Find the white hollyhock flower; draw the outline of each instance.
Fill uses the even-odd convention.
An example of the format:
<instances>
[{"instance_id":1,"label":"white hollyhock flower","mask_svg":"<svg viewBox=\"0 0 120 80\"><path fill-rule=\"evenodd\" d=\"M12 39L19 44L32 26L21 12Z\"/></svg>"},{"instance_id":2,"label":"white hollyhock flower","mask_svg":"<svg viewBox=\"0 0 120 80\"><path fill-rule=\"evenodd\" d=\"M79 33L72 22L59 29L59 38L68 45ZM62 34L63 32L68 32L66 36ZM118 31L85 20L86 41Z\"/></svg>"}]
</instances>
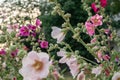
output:
<instances>
[{"instance_id":1,"label":"white hollyhock flower","mask_svg":"<svg viewBox=\"0 0 120 80\"><path fill-rule=\"evenodd\" d=\"M59 43L64 39L65 35L65 33L61 31L63 30L57 27L52 27L52 31L51 36L55 39L57 39L57 43Z\"/></svg>"},{"instance_id":2,"label":"white hollyhock flower","mask_svg":"<svg viewBox=\"0 0 120 80\"><path fill-rule=\"evenodd\" d=\"M120 80L120 72L118 72L114 74L112 78L112 80Z\"/></svg>"},{"instance_id":3,"label":"white hollyhock flower","mask_svg":"<svg viewBox=\"0 0 120 80\"><path fill-rule=\"evenodd\" d=\"M49 69L50 65L49 56L47 53L43 53L43 52L38 53L34 51L32 51L28 53L28 55L23 58L22 63L22 67L19 71L19 73L23 76L23 80L42 80L42 79L47 77L49 73Z\"/></svg>"},{"instance_id":4,"label":"white hollyhock flower","mask_svg":"<svg viewBox=\"0 0 120 80\"><path fill-rule=\"evenodd\" d=\"M100 75L102 71L102 67L100 65L99 67L93 68L92 69L92 73L96 75L96 76Z\"/></svg>"}]
</instances>

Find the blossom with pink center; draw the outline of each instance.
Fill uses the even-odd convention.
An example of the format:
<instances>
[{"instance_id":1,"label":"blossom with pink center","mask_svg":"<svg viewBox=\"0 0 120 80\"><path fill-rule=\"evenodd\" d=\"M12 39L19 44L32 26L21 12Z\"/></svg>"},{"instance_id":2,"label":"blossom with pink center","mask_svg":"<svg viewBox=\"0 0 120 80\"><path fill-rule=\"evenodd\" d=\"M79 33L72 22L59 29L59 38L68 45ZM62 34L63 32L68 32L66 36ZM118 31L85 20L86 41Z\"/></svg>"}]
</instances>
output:
<instances>
[{"instance_id":1,"label":"blossom with pink center","mask_svg":"<svg viewBox=\"0 0 120 80\"><path fill-rule=\"evenodd\" d=\"M27 56L24 57L22 61L22 67L19 71L19 73L23 76L23 80L42 80L42 79L47 77L49 73L49 69L50 65L49 56L47 53L42 52L38 53L36 51L32 51L28 53Z\"/></svg>"},{"instance_id":2,"label":"blossom with pink center","mask_svg":"<svg viewBox=\"0 0 120 80\"><path fill-rule=\"evenodd\" d=\"M102 67L100 66L99 66L95 68L92 68L92 74L95 74L96 76L100 75L102 71Z\"/></svg>"},{"instance_id":3,"label":"blossom with pink center","mask_svg":"<svg viewBox=\"0 0 120 80\"><path fill-rule=\"evenodd\" d=\"M91 7L96 14L99 10L99 7L98 9L95 3L93 3L92 2Z\"/></svg>"},{"instance_id":4,"label":"blossom with pink center","mask_svg":"<svg viewBox=\"0 0 120 80\"><path fill-rule=\"evenodd\" d=\"M36 19L36 26L41 26L42 22L38 19Z\"/></svg>"},{"instance_id":5,"label":"blossom with pink center","mask_svg":"<svg viewBox=\"0 0 120 80\"><path fill-rule=\"evenodd\" d=\"M30 34L29 28L25 26L23 26L21 27L19 32L20 36L29 36Z\"/></svg>"},{"instance_id":6,"label":"blossom with pink center","mask_svg":"<svg viewBox=\"0 0 120 80\"><path fill-rule=\"evenodd\" d=\"M78 80L85 80L85 75L83 71L82 71L78 74L77 79Z\"/></svg>"},{"instance_id":7,"label":"blossom with pink center","mask_svg":"<svg viewBox=\"0 0 120 80\"><path fill-rule=\"evenodd\" d=\"M100 0L100 3L102 7L106 7L107 5L107 0Z\"/></svg>"},{"instance_id":8,"label":"blossom with pink center","mask_svg":"<svg viewBox=\"0 0 120 80\"><path fill-rule=\"evenodd\" d=\"M6 53L7 52L3 49L0 50L0 55L5 55Z\"/></svg>"},{"instance_id":9,"label":"blossom with pink center","mask_svg":"<svg viewBox=\"0 0 120 80\"><path fill-rule=\"evenodd\" d=\"M93 23L95 27L102 25L102 16L101 16L98 14L95 15L90 18L90 19L92 23Z\"/></svg>"},{"instance_id":10,"label":"blossom with pink center","mask_svg":"<svg viewBox=\"0 0 120 80\"><path fill-rule=\"evenodd\" d=\"M52 27L52 31L51 36L55 39L57 39L57 43L59 43L64 39L65 35L65 33L61 31L63 30L57 27Z\"/></svg>"},{"instance_id":11,"label":"blossom with pink center","mask_svg":"<svg viewBox=\"0 0 120 80\"><path fill-rule=\"evenodd\" d=\"M41 48L48 48L48 42L46 41L41 41L40 44Z\"/></svg>"},{"instance_id":12,"label":"blossom with pink center","mask_svg":"<svg viewBox=\"0 0 120 80\"><path fill-rule=\"evenodd\" d=\"M61 49L58 53L57 51L57 55L61 57L62 57L59 61L59 63L66 63L68 66L73 77L74 79L76 77L79 72L79 65L76 58L72 55L70 56L72 57L67 57L66 53L65 55L66 51Z\"/></svg>"},{"instance_id":13,"label":"blossom with pink center","mask_svg":"<svg viewBox=\"0 0 120 80\"><path fill-rule=\"evenodd\" d=\"M87 21L85 24L86 29L88 34L91 36L93 36L95 32L95 28L93 24L91 22Z\"/></svg>"}]
</instances>

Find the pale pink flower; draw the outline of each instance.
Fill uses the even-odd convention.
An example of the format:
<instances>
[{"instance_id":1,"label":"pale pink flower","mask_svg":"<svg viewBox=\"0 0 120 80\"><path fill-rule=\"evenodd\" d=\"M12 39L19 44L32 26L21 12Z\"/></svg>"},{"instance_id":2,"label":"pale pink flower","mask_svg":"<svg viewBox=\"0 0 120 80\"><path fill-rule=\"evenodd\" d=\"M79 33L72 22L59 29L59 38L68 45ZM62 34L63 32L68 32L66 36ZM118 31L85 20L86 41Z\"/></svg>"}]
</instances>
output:
<instances>
[{"instance_id":1,"label":"pale pink flower","mask_svg":"<svg viewBox=\"0 0 120 80\"><path fill-rule=\"evenodd\" d=\"M104 55L103 58L105 61L109 61L110 60L110 56L108 55Z\"/></svg>"},{"instance_id":2,"label":"pale pink flower","mask_svg":"<svg viewBox=\"0 0 120 80\"><path fill-rule=\"evenodd\" d=\"M90 18L90 19L92 23L93 23L95 27L102 25L102 16L101 16L98 14L95 15Z\"/></svg>"},{"instance_id":3,"label":"pale pink flower","mask_svg":"<svg viewBox=\"0 0 120 80\"><path fill-rule=\"evenodd\" d=\"M82 71L78 74L77 79L78 80L85 80L85 75L83 71Z\"/></svg>"},{"instance_id":4,"label":"pale pink flower","mask_svg":"<svg viewBox=\"0 0 120 80\"><path fill-rule=\"evenodd\" d=\"M29 52L27 56L24 57L22 61L22 67L19 71L19 73L23 76L23 80L42 80L42 79L47 77L49 73L49 69L50 65L49 56L47 53L42 52L38 53L34 51L30 51L32 52Z\"/></svg>"},{"instance_id":5,"label":"pale pink flower","mask_svg":"<svg viewBox=\"0 0 120 80\"><path fill-rule=\"evenodd\" d=\"M91 22L87 21L85 24L86 29L88 34L91 36L93 36L95 32L95 28L93 24Z\"/></svg>"},{"instance_id":6,"label":"pale pink flower","mask_svg":"<svg viewBox=\"0 0 120 80\"><path fill-rule=\"evenodd\" d=\"M66 63L68 66L70 70L71 75L72 73L73 78L75 78L79 72L79 65L76 58L73 56L72 55Z\"/></svg>"},{"instance_id":7,"label":"pale pink flower","mask_svg":"<svg viewBox=\"0 0 120 80\"><path fill-rule=\"evenodd\" d=\"M96 42L96 38L94 38L89 42L94 43Z\"/></svg>"},{"instance_id":8,"label":"pale pink flower","mask_svg":"<svg viewBox=\"0 0 120 80\"><path fill-rule=\"evenodd\" d=\"M120 72L117 72L113 75L112 80L120 80Z\"/></svg>"},{"instance_id":9,"label":"pale pink flower","mask_svg":"<svg viewBox=\"0 0 120 80\"><path fill-rule=\"evenodd\" d=\"M55 69L52 73L52 74L54 78L54 80L59 80L60 76L59 72Z\"/></svg>"},{"instance_id":10,"label":"pale pink flower","mask_svg":"<svg viewBox=\"0 0 120 80\"><path fill-rule=\"evenodd\" d=\"M41 26L42 22L38 19L36 19L36 26Z\"/></svg>"},{"instance_id":11,"label":"pale pink flower","mask_svg":"<svg viewBox=\"0 0 120 80\"><path fill-rule=\"evenodd\" d=\"M99 66L95 68L92 68L92 74L95 74L96 76L100 75L102 71L102 67L100 66Z\"/></svg>"},{"instance_id":12,"label":"pale pink flower","mask_svg":"<svg viewBox=\"0 0 120 80\"><path fill-rule=\"evenodd\" d=\"M57 39L57 43L59 43L64 39L65 35L65 33L61 31L63 30L57 27L52 27L52 31L51 36L55 39Z\"/></svg>"},{"instance_id":13,"label":"pale pink flower","mask_svg":"<svg viewBox=\"0 0 120 80\"><path fill-rule=\"evenodd\" d=\"M68 66L73 77L74 79L76 77L79 72L79 65L75 56L71 55L69 58L65 53L68 53L66 51L61 49L58 53L57 51L57 55L61 57L62 57L59 61L59 63L66 63Z\"/></svg>"},{"instance_id":14,"label":"pale pink flower","mask_svg":"<svg viewBox=\"0 0 120 80\"><path fill-rule=\"evenodd\" d=\"M100 49L97 53L97 56L99 60L103 60L103 56L101 51Z\"/></svg>"}]
</instances>

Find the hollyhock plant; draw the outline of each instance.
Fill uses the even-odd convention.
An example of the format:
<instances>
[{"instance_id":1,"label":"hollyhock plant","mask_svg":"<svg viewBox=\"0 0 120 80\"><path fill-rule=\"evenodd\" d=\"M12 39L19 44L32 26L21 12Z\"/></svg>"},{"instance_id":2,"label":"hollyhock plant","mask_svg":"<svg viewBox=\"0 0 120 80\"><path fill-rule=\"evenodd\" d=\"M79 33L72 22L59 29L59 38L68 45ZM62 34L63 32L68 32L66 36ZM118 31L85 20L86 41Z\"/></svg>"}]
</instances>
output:
<instances>
[{"instance_id":1,"label":"hollyhock plant","mask_svg":"<svg viewBox=\"0 0 120 80\"><path fill-rule=\"evenodd\" d=\"M106 7L107 5L107 0L100 0L100 3L102 7Z\"/></svg>"},{"instance_id":2,"label":"hollyhock plant","mask_svg":"<svg viewBox=\"0 0 120 80\"><path fill-rule=\"evenodd\" d=\"M22 67L19 71L19 73L23 76L23 80L40 80L47 77L49 73L49 69L50 65L49 56L47 53L42 52L38 53L36 51L33 51L29 52L27 56L24 57L22 61Z\"/></svg>"},{"instance_id":3,"label":"hollyhock plant","mask_svg":"<svg viewBox=\"0 0 120 80\"><path fill-rule=\"evenodd\" d=\"M48 48L48 42L46 41L41 41L40 44L41 48Z\"/></svg>"},{"instance_id":4,"label":"hollyhock plant","mask_svg":"<svg viewBox=\"0 0 120 80\"><path fill-rule=\"evenodd\" d=\"M95 32L95 28L94 24L90 23L92 22L87 21L86 23L85 21L85 26L88 34L91 36L93 36Z\"/></svg>"},{"instance_id":5,"label":"hollyhock plant","mask_svg":"<svg viewBox=\"0 0 120 80\"><path fill-rule=\"evenodd\" d=\"M20 36L29 36L30 34L29 28L25 26L23 26L21 27L19 32Z\"/></svg>"},{"instance_id":6,"label":"hollyhock plant","mask_svg":"<svg viewBox=\"0 0 120 80\"><path fill-rule=\"evenodd\" d=\"M90 18L90 19L92 23L93 23L95 27L103 25L102 24L102 16L101 16L98 14L95 15Z\"/></svg>"},{"instance_id":7,"label":"hollyhock plant","mask_svg":"<svg viewBox=\"0 0 120 80\"><path fill-rule=\"evenodd\" d=\"M57 39L57 43L59 43L64 39L65 35L65 33L61 31L63 30L57 27L52 27L52 31L51 36L55 39Z\"/></svg>"},{"instance_id":8,"label":"hollyhock plant","mask_svg":"<svg viewBox=\"0 0 120 80\"><path fill-rule=\"evenodd\" d=\"M93 3L92 2L91 7L96 14L99 10L99 7L98 9L95 3Z\"/></svg>"}]
</instances>

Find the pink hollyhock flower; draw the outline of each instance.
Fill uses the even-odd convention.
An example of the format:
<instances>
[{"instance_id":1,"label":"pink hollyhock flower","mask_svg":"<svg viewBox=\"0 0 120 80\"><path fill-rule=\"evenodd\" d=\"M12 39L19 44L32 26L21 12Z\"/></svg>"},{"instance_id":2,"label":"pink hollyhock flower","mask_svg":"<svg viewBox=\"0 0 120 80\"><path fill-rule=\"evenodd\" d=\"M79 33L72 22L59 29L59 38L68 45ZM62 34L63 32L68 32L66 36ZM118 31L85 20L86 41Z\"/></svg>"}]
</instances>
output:
<instances>
[{"instance_id":1,"label":"pink hollyhock flower","mask_svg":"<svg viewBox=\"0 0 120 80\"><path fill-rule=\"evenodd\" d=\"M107 0L100 0L100 3L102 7L106 7L107 5Z\"/></svg>"},{"instance_id":2,"label":"pink hollyhock flower","mask_svg":"<svg viewBox=\"0 0 120 80\"><path fill-rule=\"evenodd\" d=\"M52 73L52 74L54 78L54 80L59 80L60 76L59 72L55 69Z\"/></svg>"},{"instance_id":3,"label":"pink hollyhock flower","mask_svg":"<svg viewBox=\"0 0 120 80\"><path fill-rule=\"evenodd\" d=\"M91 43L95 43L96 42L96 38L93 38L91 41Z\"/></svg>"},{"instance_id":4,"label":"pink hollyhock flower","mask_svg":"<svg viewBox=\"0 0 120 80\"><path fill-rule=\"evenodd\" d=\"M42 49L43 48L48 48L48 42L46 41L41 41L40 45Z\"/></svg>"},{"instance_id":5,"label":"pink hollyhock flower","mask_svg":"<svg viewBox=\"0 0 120 80\"><path fill-rule=\"evenodd\" d=\"M85 75L83 71L82 71L78 74L77 79L78 80L85 80Z\"/></svg>"},{"instance_id":6,"label":"pink hollyhock flower","mask_svg":"<svg viewBox=\"0 0 120 80\"><path fill-rule=\"evenodd\" d=\"M102 67L100 65L99 67L93 68L92 69L92 74L95 74L96 76L100 75L102 71Z\"/></svg>"},{"instance_id":7,"label":"pink hollyhock flower","mask_svg":"<svg viewBox=\"0 0 120 80\"><path fill-rule=\"evenodd\" d=\"M17 56L18 50L19 49L17 49L13 51L12 50L11 55L13 58Z\"/></svg>"},{"instance_id":8,"label":"pink hollyhock flower","mask_svg":"<svg viewBox=\"0 0 120 80\"><path fill-rule=\"evenodd\" d=\"M52 27L52 31L51 36L55 39L57 39L57 43L59 43L63 40L65 36L64 32L61 31L63 30L57 27Z\"/></svg>"},{"instance_id":9,"label":"pink hollyhock flower","mask_svg":"<svg viewBox=\"0 0 120 80\"><path fill-rule=\"evenodd\" d=\"M37 27L33 25L30 24L27 26L30 30L35 31Z\"/></svg>"},{"instance_id":10,"label":"pink hollyhock flower","mask_svg":"<svg viewBox=\"0 0 120 80\"><path fill-rule=\"evenodd\" d=\"M99 60L103 60L103 56L101 51L100 50L97 52L97 56Z\"/></svg>"},{"instance_id":11,"label":"pink hollyhock flower","mask_svg":"<svg viewBox=\"0 0 120 80\"><path fill-rule=\"evenodd\" d=\"M6 53L7 52L3 49L0 50L0 55L5 55Z\"/></svg>"},{"instance_id":12,"label":"pink hollyhock flower","mask_svg":"<svg viewBox=\"0 0 120 80\"><path fill-rule=\"evenodd\" d=\"M106 55L105 56L104 54L103 59L106 61L110 60L110 56Z\"/></svg>"},{"instance_id":13,"label":"pink hollyhock flower","mask_svg":"<svg viewBox=\"0 0 120 80\"><path fill-rule=\"evenodd\" d=\"M22 67L19 71L19 73L23 76L23 80L42 80L42 79L47 77L49 73L49 69L50 65L49 56L47 53L42 52L38 53L34 51L30 51L32 52L29 52L27 56L24 57L22 61Z\"/></svg>"},{"instance_id":14,"label":"pink hollyhock flower","mask_svg":"<svg viewBox=\"0 0 120 80\"><path fill-rule=\"evenodd\" d=\"M30 34L29 28L25 26L23 26L21 27L19 32L20 36L29 36Z\"/></svg>"},{"instance_id":15,"label":"pink hollyhock flower","mask_svg":"<svg viewBox=\"0 0 120 80\"><path fill-rule=\"evenodd\" d=\"M36 26L41 26L42 22L38 19L36 19Z\"/></svg>"},{"instance_id":16,"label":"pink hollyhock flower","mask_svg":"<svg viewBox=\"0 0 120 80\"><path fill-rule=\"evenodd\" d=\"M91 7L96 14L99 10L99 7L98 9L95 3L93 3L92 2Z\"/></svg>"},{"instance_id":17,"label":"pink hollyhock flower","mask_svg":"<svg viewBox=\"0 0 120 80\"><path fill-rule=\"evenodd\" d=\"M101 16L97 14L93 16L92 16L90 20L91 20L91 21L94 25L96 27L102 25L102 16Z\"/></svg>"},{"instance_id":18,"label":"pink hollyhock flower","mask_svg":"<svg viewBox=\"0 0 120 80\"><path fill-rule=\"evenodd\" d=\"M93 24L91 22L87 21L85 24L86 29L88 34L91 36L93 36L95 32L95 28Z\"/></svg>"},{"instance_id":19,"label":"pink hollyhock flower","mask_svg":"<svg viewBox=\"0 0 120 80\"><path fill-rule=\"evenodd\" d=\"M105 34L109 34L110 33L110 29L106 29L104 30Z\"/></svg>"}]
</instances>

